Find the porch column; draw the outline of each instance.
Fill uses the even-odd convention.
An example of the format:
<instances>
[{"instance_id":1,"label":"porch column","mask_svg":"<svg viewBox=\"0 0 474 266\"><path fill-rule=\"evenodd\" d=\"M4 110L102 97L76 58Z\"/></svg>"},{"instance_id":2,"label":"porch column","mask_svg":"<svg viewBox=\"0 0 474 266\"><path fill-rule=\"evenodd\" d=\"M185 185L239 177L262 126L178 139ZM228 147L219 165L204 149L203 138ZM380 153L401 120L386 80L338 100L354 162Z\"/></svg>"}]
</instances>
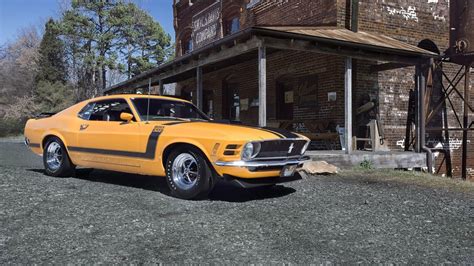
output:
<instances>
[{"instance_id":1,"label":"porch column","mask_svg":"<svg viewBox=\"0 0 474 266\"><path fill-rule=\"evenodd\" d=\"M352 58L347 57L345 61L345 153L349 155L352 151Z\"/></svg>"},{"instance_id":2,"label":"porch column","mask_svg":"<svg viewBox=\"0 0 474 266\"><path fill-rule=\"evenodd\" d=\"M260 127L265 127L266 125L266 110L267 106L266 97L266 91L267 87L266 80L266 49L263 45L258 48L258 69L259 91L259 116L258 123Z\"/></svg>"},{"instance_id":3,"label":"porch column","mask_svg":"<svg viewBox=\"0 0 474 266\"><path fill-rule=\"evenodd\" d=\"M202 71L202 67L198 66L196 70L196 87L197 85L196 93L196 104L198 108L198 109L202 109L203 105L203 84Z\"/></svg>"},{"instance_id":4,"label":"porch column","mask_svg":"<svg viewBox=\"0 0 474 266\"><path fill-rule=\"evenodd\" d=\"M163 81L161 78L159 81L159 92L158 90L159 95L163 95L164 93L164 86Z\"/></svg>"}]
</instances>

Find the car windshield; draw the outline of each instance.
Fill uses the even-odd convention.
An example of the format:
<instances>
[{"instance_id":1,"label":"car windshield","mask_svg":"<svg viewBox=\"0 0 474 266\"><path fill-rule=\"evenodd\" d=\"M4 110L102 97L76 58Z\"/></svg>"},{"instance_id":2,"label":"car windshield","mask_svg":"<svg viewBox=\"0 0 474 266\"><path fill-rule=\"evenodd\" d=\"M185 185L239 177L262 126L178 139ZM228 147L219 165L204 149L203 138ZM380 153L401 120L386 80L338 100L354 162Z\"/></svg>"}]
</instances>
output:
<instances>
[{"instance_id":1,"label":"car windshield","mask_svg":"<svg viewBox=\"0 0 474 266\"><path fill-rule=\"evenodd\" d=\"M210 119L196 107L189 103L185 102L161 99L157 99L149 98L149 107L148 120L201 120L206 121ZM142 121L147 120L148 98L133 98L132 101Z\"/></svg>"}]
</instances>

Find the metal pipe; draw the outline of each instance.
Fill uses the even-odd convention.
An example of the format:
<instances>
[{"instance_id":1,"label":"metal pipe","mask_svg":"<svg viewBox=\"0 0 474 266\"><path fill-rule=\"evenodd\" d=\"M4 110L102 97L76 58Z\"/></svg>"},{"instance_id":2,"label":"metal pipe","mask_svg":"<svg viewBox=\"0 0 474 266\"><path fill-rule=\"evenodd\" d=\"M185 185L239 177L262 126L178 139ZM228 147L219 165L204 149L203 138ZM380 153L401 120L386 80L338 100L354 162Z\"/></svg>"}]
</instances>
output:
<instances>
[{"instance_id":1,"label":"metal pipe","mask_svg":"<svg viewBox=\"0 0 474 266\"><path fill-rule=\"evenodd\" d=\"M466 63L465 70L464 91L463 124L463 129L466 129L469 127L468 117L469 115L470 88L470 71L471 63L467 64ZM467 178L467 142L468 132L469 131L465 130L463 131L462 142L462 178L465 179Z\"/></svg>"},{"instance_id":2,"label":"metal pipe","mask_svg":"<svg viewBox=\"0 0 474 266\"><path fill-rule=\"evenodd\" d=\"M358 31L358 22L359 4L359 0L352 0L351 15L351 31L356 32Z\"/></svg>"}]
</instances>

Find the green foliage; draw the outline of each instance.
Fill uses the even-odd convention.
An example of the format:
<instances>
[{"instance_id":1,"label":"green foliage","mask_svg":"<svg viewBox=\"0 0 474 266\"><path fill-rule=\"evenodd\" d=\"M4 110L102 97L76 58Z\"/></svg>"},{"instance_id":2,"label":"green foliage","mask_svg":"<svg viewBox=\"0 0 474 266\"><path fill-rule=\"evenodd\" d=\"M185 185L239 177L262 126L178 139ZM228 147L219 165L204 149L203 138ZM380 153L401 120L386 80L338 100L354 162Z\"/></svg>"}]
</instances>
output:
<instances>
[{"instance_id":1,"label":"green foliage","mask_svg":"<svg viewBox=\"0 0 474 266\"><path fill-rule=\"evenodd\" d=\"M367 159L364 159L359 165L360 168L365 170L369 170L374 169L373 162Z\"/></svg>"},{"instance_id":2,"label":"green foliage","mask_svg":"<svg viewBox=\"0 0 474 266\"><path fill-rule=\"evenodd\" d=\"M113 83L106 80L111 76L106 74L112 70L118 70L130 77L164 62L169 55L170 36L165 33L159 23L155 22L152 17L133 3L129 3L122 1L92 1L72 0L70 9L65 12L61 20L61 30L68 44L68 50L73 68L77 71L80 86L93 91L85 92L86 96L96 95L100 93L100 89L104 89L107 84Z\"/></svg>"},{"instance_id":3,"label":"green foliage","mask_svg":"<svg viewBox=\"0 0 474 266\"><path fill-rule=\"evenodd\" d=\"M35 97L30 95L25 95L21 97L11 97L10 100L11 103L7 105L7 107L4 111L3 117L0 118L0 136L16 135L22 132L25 123L28 118L32 117L37 114L39 110L35 102Z\"/></svg>"},{"instance_id":4,"label":"green foliage","mask_svg":"<svg viewBox=\"0 0 474 266\"><path fill-rule=\"evenodd\" d=\"M39 48L39 55L38 72L36 78L36 82L43 80L53 82L60 82L65 83L67 79L67 73L66 75L67 68L65 64L65 57L64 46L63 42L59 37L60 32L57 23L51 18L45 25L45 32L41 41Z\"/></svg>"},{"instance_id":5,"label":"green foliage","mask_svg":"<svg viewBox=\"0 0 474 266\"><path fill-rule=\"evenodd\" d=\"M71 87L59 81L54 83L47 81L42 81L38 82L37 87L35 101L37 105L40 112L57 112L62 110L74 104L74 95Z\"/></svg>"},{"instance_id":6,"label":"green foliage","mask_svg":"<svg viewBox=\"0 0 474 266\"><path fill-rule=\"evenodd\" d=\"M2 118L4 119L0 119L0 137L12 136L20 134L23 130L24 125L26 121L27 120L18 120L10 118Z\"/></svg>"}]
</instances>

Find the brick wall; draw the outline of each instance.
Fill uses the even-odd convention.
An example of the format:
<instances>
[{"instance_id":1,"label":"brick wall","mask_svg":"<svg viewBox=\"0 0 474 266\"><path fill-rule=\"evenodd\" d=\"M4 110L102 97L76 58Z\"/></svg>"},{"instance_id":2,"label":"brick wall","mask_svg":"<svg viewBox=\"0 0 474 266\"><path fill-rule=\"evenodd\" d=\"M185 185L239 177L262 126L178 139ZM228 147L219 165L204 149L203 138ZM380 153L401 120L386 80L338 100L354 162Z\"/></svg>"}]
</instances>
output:
<instances>
[{"instance_id":1,"label":"brick wall","mask_svg":"<svg viewBox=\"0 0 474 266\"><path fill-rule=\"evenodd\" d=\"M387 35L401 41L416 45L422 40L429 39L437 45L440 51L444 51L448 47L449 17L449 7L448 0L396 0L392 1L372 0L361 0L359 7L359 30ZM268 120L276 119L276 81L284 75L300 76L305 75L317 75L317 104L313 111L294 104L294 118L317 119L330 120L339 125L344 125L344 93L343 89L344 75L344 58L300 52L279 52L268 55ZM380 123L383 127L388 147L394 150L403 150L408 107L409 91L414 88L414 67L409 67L379 72L372 72L369 67L380 62L365 60L354 60L354 85L353 104L355 109L368 98L375 99L379 102ZM223 13L239 11L242 28L257 25L308 25L313 26L328 25L350 28L350 6L347 0L295 0L261 1L250 9L246 7L248 0L231 0L223 2ZM204 75L204 87L213 91L214 109L218 119L222 109L222 85L225 79L230 79L239 86L241 98L257 98L257 64L256 59ZM461 149L458 144L461 139L461 132L450 132L448 136L437 132L429 132L426 142L433 147L445 147L444 152L436 153L436 163L442 175L446 169L445 153L451 156L454 175L459 177ZM184 6L177 8L178 19L177 36L177 49L179 49L179 36L190 28L192 15L214 1L208 0L200 0L190 7ZM249 110L241 112L241 120L253 124L257 124L258 109L250 106ZM458 127L452 106L447 105L446 112L449 126ZM452 77L459 66L444 64L445 71ZM462 115L462 103L455 98L452 105L458 114ZM327 102L327 92L337 92L337 102ZM195 88L193 79L180 83L180 87ZM470 154L468 166L473 177L474 159ZM473 154L474 142L470 133L469 153ZM459 88L463 87L463 82L459 82ZM353 121L357 124L358 118L354 117ZM230 76L233 72L240 75ZM449 86L445 80L444 85Z\"/></svg>"}]
</instances>

